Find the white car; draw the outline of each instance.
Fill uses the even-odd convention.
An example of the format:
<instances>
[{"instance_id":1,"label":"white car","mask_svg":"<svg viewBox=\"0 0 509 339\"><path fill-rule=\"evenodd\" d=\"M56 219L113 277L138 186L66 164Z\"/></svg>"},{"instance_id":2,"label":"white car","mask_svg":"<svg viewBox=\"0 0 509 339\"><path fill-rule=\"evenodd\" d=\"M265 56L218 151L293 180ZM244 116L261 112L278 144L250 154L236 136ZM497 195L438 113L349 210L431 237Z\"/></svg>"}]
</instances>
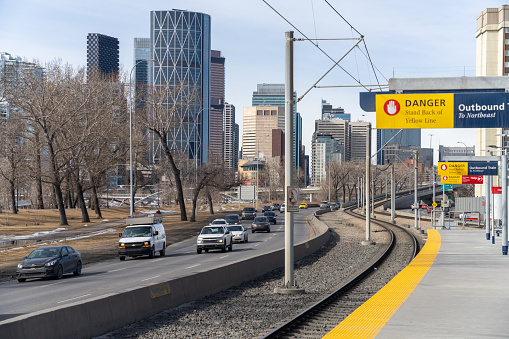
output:
<instances>
[{"instance_id":1,"label":"white car","mask_svg":"<svg viewBox=\"0 0 509 339\"><path fill-rule=\"evenodd\" d=\"M280 213L286 212L285 211L285 203L283 203L280 208Z\"/></svg>"},{"instance_id":2,"label":"white car","mask_svg":"<svg viewBox=\"0 0 509 339\"><path fill-rule=\"evenodd\" d=\"M217 219L213 220L210 224L211 225L221 225L227 227L229 225L227 221L224 219Z\"/></svg>"},{"instance_id":3,"label":"white car","mask_svg":"<svg viewBox=\"0 0 509 339\"><path fill-rule=\"evenodd\" d=\"M219 224L217 225L209 225L204 227L200 233L197 239L197 253L201 254L204 249L206 253L211 249L219 249L224 253L228 248L228 251L232 251L232 236L227 227Z\"/></svg>"},{"instance_id":4,"label":"white car","mask_svg":"<svg viewBox=\"0 0 509 339\"><path fill-rule=\"evenodd\" d=\"M232 241L235 242L240 242L247 243L248 241L248 233L245 228L241 225L232 225L228 226L228 228L232 236Z\"/></svg>"}]
</instances>

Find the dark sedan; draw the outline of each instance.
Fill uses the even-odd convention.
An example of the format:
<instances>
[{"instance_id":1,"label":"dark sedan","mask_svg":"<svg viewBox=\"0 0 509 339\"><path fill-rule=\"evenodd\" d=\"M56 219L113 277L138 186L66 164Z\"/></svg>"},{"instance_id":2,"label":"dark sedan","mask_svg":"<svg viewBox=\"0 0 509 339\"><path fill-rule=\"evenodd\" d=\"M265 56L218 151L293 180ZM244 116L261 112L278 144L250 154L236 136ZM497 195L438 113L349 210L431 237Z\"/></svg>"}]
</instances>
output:
<instances>
[{"instance_id":1,"label":"dark sedan","mask_svg":"<svg viewBox=\"0 0 509 339\"><path fill-rule=\"evenodd\" d=\"M38 248L33 251L17 266L16 277L19 282L24 282L30 278L37 278L52 277L56 279L61 279L64 274L68 273L72 273L77 276L81 274L82 264L81 254L70 246L65 246L51 246Z\"/></svg>"},{"instance_id":2,"label":"dark sedan","mask_svg":"<svg viewBox=\"0 0 509 339\"><path fill-rule=\"evenodd\" d=\"M259 216L261 217L255 217L251 225L252 234L253 233L260 231L270 232L270 224L267 217L263 216Z\"/></svg>"},{"instance_id":3,"label":"dark sedan","mask_svg":"<svg viewBox=\"0 0 509 339\"><path fill-rule=\"evenodd\" d=\"M239 217L240 216L236 214L232 214L230 215L226 215L224 219L225 219L228 225L241 225L241 221Z\"/></svg>"},{"instance_id":4,"label":"dark sedan","mask_svg":"<svg viewBox=\"0 0 509 339\"><path fill-rule=\"evenodd\" d=\"M275 212L270 211L263 213L263 216L267 217L268 221L273 223L276 224L277 224L276 216Z\"/></svg>"}]
</instances>

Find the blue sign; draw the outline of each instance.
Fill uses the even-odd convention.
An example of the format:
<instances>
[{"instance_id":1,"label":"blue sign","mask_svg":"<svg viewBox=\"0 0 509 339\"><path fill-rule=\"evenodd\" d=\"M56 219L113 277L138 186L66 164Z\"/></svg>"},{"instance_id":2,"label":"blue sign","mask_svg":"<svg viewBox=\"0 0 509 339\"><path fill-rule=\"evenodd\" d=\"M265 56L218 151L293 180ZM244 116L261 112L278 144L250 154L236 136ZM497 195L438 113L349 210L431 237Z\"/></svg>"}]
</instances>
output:
<instances>
[{"instance_id":1,"label":"blue sign","mask_svg":"<svg viewBox=\"0 0 509 339\"><path fill-rule=\"evenodd\" d=\"M499 92L493 93L478 93L472 92L470 93L454 94L454 128L494 128L509 127L509 93L503 93Z\"/></svg>"},{"instance_id":2,"label":"blue sign","mask_svg":"<svg viewBox=\"0 0 509 339\"><path fill-rule=\"evenodd\" d=\"M468 175L498 175L498 162L494 161L495 162L478 161L474 161L472 162L468 162Z\"/></svg>"}]
</instances>

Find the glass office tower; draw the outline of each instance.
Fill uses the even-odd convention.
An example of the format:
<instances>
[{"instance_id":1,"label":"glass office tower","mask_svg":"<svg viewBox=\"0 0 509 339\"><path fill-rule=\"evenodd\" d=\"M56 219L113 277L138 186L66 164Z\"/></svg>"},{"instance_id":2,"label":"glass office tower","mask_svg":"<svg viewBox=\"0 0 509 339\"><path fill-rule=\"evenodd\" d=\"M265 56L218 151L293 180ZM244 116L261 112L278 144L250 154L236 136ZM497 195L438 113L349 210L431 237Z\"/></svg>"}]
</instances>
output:
<instances>
[{"instance_id":1,"label":"glass office tower","mask_svg":"<svg viewBox=\"0 0 509 339\"><path fill-rule=\"evenodd\" d=\"M184 108L178 114L180 122L170 133L171 149L178 149L188 154L189 158L196 159L203 163L207 162L209 149L210 81L211 43L211 23L210 16L206 14L179 10L166 10L164 11L151 11L151 56L155 61L151 70L152 86L160 86L184 84L191 90L196 89L200 91L200 98L195 105Z\"/></svg>"}]
</instances>

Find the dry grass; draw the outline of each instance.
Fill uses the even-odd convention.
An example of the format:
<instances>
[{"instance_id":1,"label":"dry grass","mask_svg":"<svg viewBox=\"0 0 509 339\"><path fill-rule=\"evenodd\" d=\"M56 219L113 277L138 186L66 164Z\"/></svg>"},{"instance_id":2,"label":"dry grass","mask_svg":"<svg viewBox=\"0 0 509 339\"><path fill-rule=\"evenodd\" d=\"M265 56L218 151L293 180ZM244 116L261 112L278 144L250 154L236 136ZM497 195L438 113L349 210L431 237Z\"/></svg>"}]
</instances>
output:
<instances>
[{"instance_id":1,"label":"dry grass","mask_svg":"<svg viewBox=\"0 0 509 339\"><path fill-rule=\"evenodd\" d=\"M77 209L66 210L69 226L61 226L58 211L54 210L22 210L17 214L13 214L9 211L0 212L0 237L26 235L63 228L70 230L79 230L105 222L125 219L129 214L129 207L123 208L111 208L102 210L102 219L96 218L93 211L88 211L92 222L86 223L81 222L81 211ZM112 228L111 232L86 238L59 241L58 244L65 244L75 247L82 255L84 265L117 257L118 235L125 227L121 226L116 228ZM227 214L240 213L237 203L224 206L225 210L221 210L212 215L207 211L198 211L196 222L180 221L180 214L165 216L163 222L167 235L168 245L196 236L203 226L214 219L223 217ZM21 246L16 244L5 247L0 247L0 281L11 277L15 273L16 265L35 248L49 242L43 242L35 244L30 244ZM135 213L143 213L149 209L137 209ZM191 214L188 210L188 219Z\"/></svg>"}]
</instances>

